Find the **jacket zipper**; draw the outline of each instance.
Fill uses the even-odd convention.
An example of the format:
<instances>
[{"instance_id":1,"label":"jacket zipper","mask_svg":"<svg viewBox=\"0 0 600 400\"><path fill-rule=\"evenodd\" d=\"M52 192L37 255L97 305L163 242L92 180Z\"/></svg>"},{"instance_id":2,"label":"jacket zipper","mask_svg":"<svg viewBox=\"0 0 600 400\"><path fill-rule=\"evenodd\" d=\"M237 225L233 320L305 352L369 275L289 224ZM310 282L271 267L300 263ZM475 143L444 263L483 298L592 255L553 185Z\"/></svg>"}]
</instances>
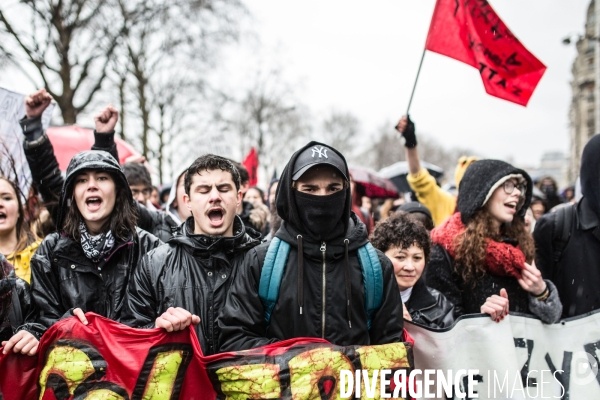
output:
<instances>
[{"instance_id":1,"label":"jacket zipper","mask_svg":"<svg viewBox=\"0 0 600 400\"><path fill-rule=\"evenodd\" d=\"M322 253L322 258L323 262L322 267L322 338L325 339L325 334L326 312L326 243L322 242L320 249Z\"/></svg>"}]
</instances>

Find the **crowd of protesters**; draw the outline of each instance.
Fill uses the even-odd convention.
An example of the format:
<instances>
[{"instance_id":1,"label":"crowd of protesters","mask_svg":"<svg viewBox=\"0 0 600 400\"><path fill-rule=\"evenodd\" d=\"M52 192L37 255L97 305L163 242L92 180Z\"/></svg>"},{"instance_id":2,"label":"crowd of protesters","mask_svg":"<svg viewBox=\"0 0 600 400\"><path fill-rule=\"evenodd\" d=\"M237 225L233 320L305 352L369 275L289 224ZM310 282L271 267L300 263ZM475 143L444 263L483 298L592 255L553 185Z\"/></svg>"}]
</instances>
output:
<instances>
[{"instance_id":1,"label":"crowd of protesters","mask_svg":"<svg viewBox=\"0 0 600 400\"><path fill-rule=\"evenodd\" d=\"M527 172L502 161L460 157L454 176L458 195L445 192L420 162L415 124L406 116L395 126L399 133L398 147L404 144L409 171L406 179L417 201L371 199L360 195L360 182L354 181L343 154L325 143L311 142L294 152L279 178L271 180L268 188L249 187L249 172L239 163L213 154L200 155L190 166L174 174L171 185L153 186L150 174L141 161L120 165L113 134L120 114L110 105L95 115L95 145L73 157L64 175L60 172L52 145L42 127L41 115L53 98L43 89L27 97L22 121L23 145L34 185L26 197L7 170L0 177L0 331L4 351L35 355L42 336L56 321L74 316L87 325L85 313L92 312L137 328L162 328L170 332L194 326L204 355L248 349L295 337L319 337L338 345L382 344L402 341L404 319L433 328L448 328L463 314L484 313L499 323L510 311L531 314L547 324L600 309L600 208L600 134L593 137L583 151L580 177L581 194L569 187L560 194L555 180L546 176L535 184Z\"/></svg>"}]
</instances>

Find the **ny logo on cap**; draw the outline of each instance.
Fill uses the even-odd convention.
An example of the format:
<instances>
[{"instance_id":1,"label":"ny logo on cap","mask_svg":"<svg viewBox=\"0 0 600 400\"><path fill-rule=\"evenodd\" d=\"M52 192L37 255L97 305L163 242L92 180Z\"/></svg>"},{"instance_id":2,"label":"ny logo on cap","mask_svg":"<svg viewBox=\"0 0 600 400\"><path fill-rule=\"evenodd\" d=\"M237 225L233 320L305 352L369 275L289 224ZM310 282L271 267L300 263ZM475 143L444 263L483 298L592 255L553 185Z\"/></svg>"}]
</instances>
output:
<instances>
[{"instance_id":1,"label":"ny logo on cap","mask_svg":"<svg viewBox=\"0 0 600 400\"><path fill-rule=\"evenodd\" d=\"M312 157L314 158L316 153L317 155L318 153L319 158L328 158L327 153L328 149L322 146L318 147L316 146L311 149L312 151Z\"/></svg>"}]
</instances>

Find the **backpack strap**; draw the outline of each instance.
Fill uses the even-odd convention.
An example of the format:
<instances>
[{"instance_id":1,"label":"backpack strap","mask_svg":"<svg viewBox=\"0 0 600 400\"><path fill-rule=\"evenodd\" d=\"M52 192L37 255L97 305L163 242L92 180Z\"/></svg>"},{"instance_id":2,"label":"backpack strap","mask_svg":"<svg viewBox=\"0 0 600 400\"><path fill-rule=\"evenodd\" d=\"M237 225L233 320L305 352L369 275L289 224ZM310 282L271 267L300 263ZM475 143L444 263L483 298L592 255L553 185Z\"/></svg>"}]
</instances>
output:
<instances>
[{"instance_id":1,"label":"backpack strap","mask_svg":"<svg viewBox=\"0 0 600 400\"><path fill-rule=\"evenodd\" d=\"M370 329L373 316L380 307L382 302L383 294L383 276L381 264L377 253L373 246L369 243L366 244L358 249L358 257L363 277L363 282L365 290L365 306L367 314L367 328Z\"/></svg>"},{"instance_id":2,"label":"backpack strap","mask_svg":"<svg viewBox=\"0 0 600 400\"><path fill-rule=\"evenodd\" d=\"M265 310L265 321L268 330L272 312L278 298L280 286L282 278L290 251L290 245L286 242L276 237L271 240L262 267L258 291L259 297Z\"/></svg>"},{"instance_id":3,"label":"backpack strap","mask_svg":"<svg viewBox=\"0 0 600 400\"><path fill-rule=\"evenodd\" d=\"M562 253L566 247L570 239L574 217L574 214L576 210L574 204L557 208L555 211L556 215L556 224L554 228L553 240L552 241L554 263L556 267L561 257Z\"/></svg>"}]
</instances>

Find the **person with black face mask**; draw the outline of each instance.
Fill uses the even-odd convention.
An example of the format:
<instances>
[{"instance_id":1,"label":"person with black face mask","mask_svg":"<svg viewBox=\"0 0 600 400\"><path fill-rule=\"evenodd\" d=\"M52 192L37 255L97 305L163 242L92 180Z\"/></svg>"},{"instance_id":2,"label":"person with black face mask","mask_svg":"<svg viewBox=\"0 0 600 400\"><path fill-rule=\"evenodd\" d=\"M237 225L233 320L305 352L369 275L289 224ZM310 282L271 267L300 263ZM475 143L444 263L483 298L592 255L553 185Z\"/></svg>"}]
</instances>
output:
<instances>
[{"instance_id":1,"label":"person with black face mask","mask_svg":"<svg viewBox=\"0 0 600 400\"><path fill-rule=\"evenodd\" d=\"M337 345L373 345L403 341L403 319L402 304L393 274L393 268L388 258L369 244L366 227L351 210L351 199L348 168L344 157L336 150L322 143L311 142L293 155L281 176L276 197L277 211L283 222L273 239L249 251L232 285L231 291L219 319L223 339L220 351L235 351L253 348L282 340L299 337L319 337ZM365 277L370 274L376 278Z\"/></svg>"},{"instance_id":2,"label":"person with black face mask","mask_svg":"<svg viewBox=\"0 0 600 400\"><path fill-rule=\"evenodd\" d=\"M537 220L533 234L536 246L536 264L545 279L551 280L556 286L563 308L562 317L566 318L584 314L600 309L600 238L600 135L597 134L590 139L583 150L580 171L581 189L584 197L576 204L566 205L544 215Z\"/></svg>"}]
</instances>

